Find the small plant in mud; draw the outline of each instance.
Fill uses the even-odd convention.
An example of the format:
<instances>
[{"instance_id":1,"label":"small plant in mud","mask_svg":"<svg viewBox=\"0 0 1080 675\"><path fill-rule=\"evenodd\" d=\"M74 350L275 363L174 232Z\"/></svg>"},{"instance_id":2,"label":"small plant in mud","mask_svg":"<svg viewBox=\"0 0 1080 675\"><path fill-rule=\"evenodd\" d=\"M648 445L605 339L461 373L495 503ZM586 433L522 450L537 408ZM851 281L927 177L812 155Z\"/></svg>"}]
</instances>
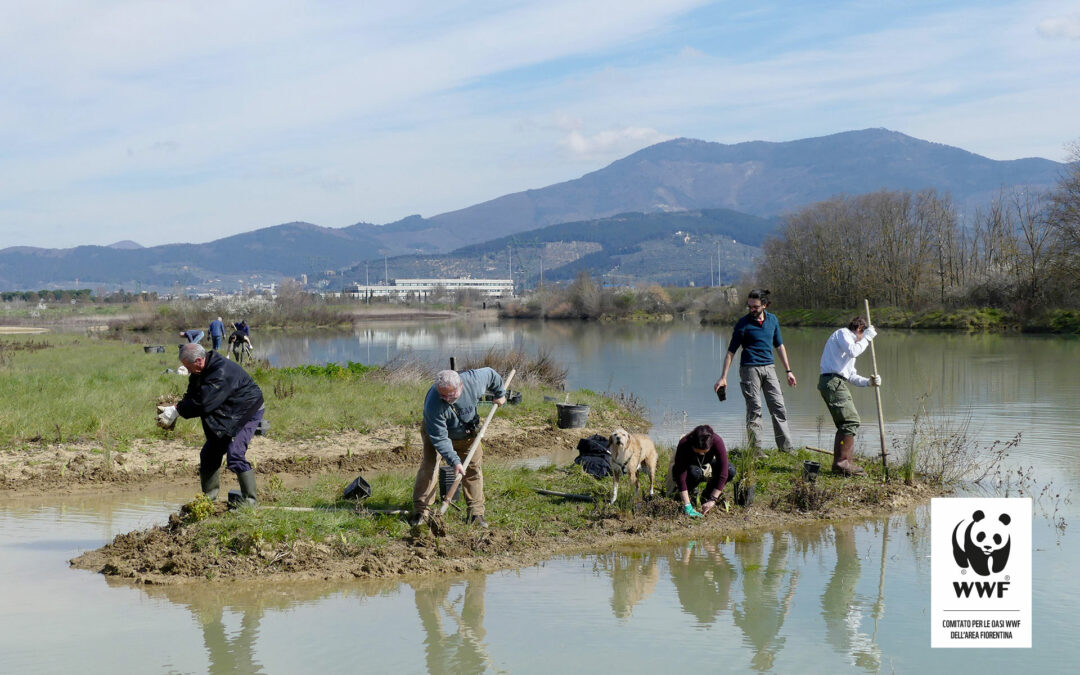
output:
<instances>
[{"instance_id":1,"label":"small plant in mud","mask_svg":"<svg viewBox=\"0 0 1080 675\"><path fill-rule=\"evenodd\" d=\"M206 519L213 515L215 510L213 502L204 494L199 494L190 502L182 506L180 512L185 523L192 523L201 521Z\"/></svg>"},{"instance_id":2,"label":"small plant in mud","mask_svg":"<svg viewBox=\"0 0 1080 675\"><path fill-rule=\"evenodd\" d=\"M286 486L280 476L276 474L271 474L259 488L259 497L260 501L269 502L275 502L279 500L281 496L287 492Z\"/></svg>"},{"instance_id":3,"label":"small plant in mud","mask_svg":"<svg viewBox=\"0 0 1080 675\"><path fill-rule=\"evenodd\" d=\"M789 491L782 495L774 506L786 506L802 512L821 511L835 496L833 490L815 481L809 481L801 478L794 481Z\"/></svg>"},{"instance_id":4,"label":"small plant in mud","mask_svg":"<svg viewBox=\"0 0 1080 675\"><path fill-rule=\"evenodd\" d=\"M287 382L281 379L275 380L273 389L276 398L281 399L291 398L295 392L295 386L291 381Z\"/></svg>"}]
</instances>

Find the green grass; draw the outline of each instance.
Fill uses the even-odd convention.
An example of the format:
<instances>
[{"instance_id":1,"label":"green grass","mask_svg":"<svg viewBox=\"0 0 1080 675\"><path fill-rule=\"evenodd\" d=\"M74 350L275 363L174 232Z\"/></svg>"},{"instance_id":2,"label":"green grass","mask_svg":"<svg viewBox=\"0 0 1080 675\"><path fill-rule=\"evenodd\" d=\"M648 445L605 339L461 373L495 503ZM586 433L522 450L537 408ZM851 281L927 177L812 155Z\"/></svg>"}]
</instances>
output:
<instances>
[{"instance_id":1,"label":"green grass","mask_svg":"<svg viewBox=\"0 0 1080 675\"><path fill-rule=\"evenodd\" d=\"M178 438L191 443L201 442L202 430L197 421L183 421L171 432L155 427L156 404L180 399L187 387L187 377L164 371L178 367L175 350L170 345L164 354L145 354L141 344L114 339L56 334L29 336L0 336L0 446L8 450L26 443L96 441L118 450L138 439ZM417 377L395 378L380 370L352 365L286 369L262 368L250 371L265 395L271 437L287 440L315 437L336 432L352 431L364 433L391 426L415 426L422 417L422 403L431 381ZM544 402L543 395L564 395L544 387L518 387L515 381L513 388L524 392L521 405L506 406L500 415L524 423L554 422L554 407ZM590 391L570 394L575 402L589 404L596 413L616 411L615 401ZM22 349L30 342L38 349Z\"/></svg>"},{"instance_id":2,"label":"green grass","mask_svg":"<svg viewBox=\"0 0 1080 675\"><path fill-rule=\"evenodd\" d=\"M292 490L273 486L275 477L266 480L268 488L261 488L261 506L302 506L325 510L298 512L270 508L240 509L199 521L189 516L197 549L210 554L232 552L248 555L264 547L303 541L320 542L353 549L370 549L390 540L403 538L410 533L405 519L399 516L355 513L351 502L341 497L344 486L356 476L328 473L304 489ZM584 528L595 519L597 512L612 508L602 499L610 492L610 481L597 481L574 465L568 468L549 467L537 470L496 466L484 466L485 492L490 523L503 530L528 536L557 536L571 528ZM372 495L364 501L364 506L373 509L409 509L415 473L409 472L383 474L371 479ZM597 496L597 504L540 495L534 491L535 487ZM462 512L451 507L444 520L450 530L465 528Z\"/></svg>"},{"instance_id":3,"label":"green grass","mask_svg":"<svg viewBox=\"0 0 1080 675\"><path fill-rule=\"evenodd\" d=\"M327 474L305 489L288 490L273 476L260 485L261 506L302 506L327 510L311 512L295 512L269 508L241 509L194 523L195 539L204 550L248 553L263 545L274 546L303 540L337 544L358 549L370 547L409 535L404 518L352 512L353 503L341 498L342 491L355 475ZM628 483L624 477L617 505L610 505L611 478L596 480L575 465L535 469L492 465L484 467L487 518L492 526L513 536L557 538L568 532L594 527L598 521L633 509ZM870 466L871 479L845 478L828 473L830 465L824 455L802 450L791 456L775 451L760 459L757 466L757 491L754 502L786 511L817 511L844 499L848 486L859 486L859 502L873 504L880 480ZM410 509L414 474L410 471L386 473L369 479L373 493L363 504L370 509ZM671 514L676 514L675 501L664 498L662 489L671 450L663 448L656 478L658 504L671 503ZM814 484L802 479L803 460L824 458L822 472ZM593 496L593 503L537 494L533 488ZM464 529L463 512L451 508L444 519L449 530ZM725 486L724 494L730 502L733 488ZM643 493L647 494L647 478L642 476Z\"/></svg>"}]
</instances>

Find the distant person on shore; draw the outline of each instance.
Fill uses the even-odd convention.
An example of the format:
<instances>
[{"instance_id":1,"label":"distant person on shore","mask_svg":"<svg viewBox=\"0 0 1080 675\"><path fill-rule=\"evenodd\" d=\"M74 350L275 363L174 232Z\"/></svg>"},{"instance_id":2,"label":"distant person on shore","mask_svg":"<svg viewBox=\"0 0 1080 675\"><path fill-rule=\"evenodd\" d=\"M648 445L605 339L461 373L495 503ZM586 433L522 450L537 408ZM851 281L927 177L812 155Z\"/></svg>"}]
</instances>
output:
<instances>
[{"instance_id":1,"label":"distant person on shore","mask_svg":"<svg viewBox=\"0 0 1080 675\"><path fill-rule=\"evenodd\" d=\"M187 390L182 400L174 406L158 406L157 426L171 430L179 417L187 418L200 417L206 440L201 450L199 472L202 491L211 500L215 500L219 490L222 459L226 457L226 467L236 473L243 498L249 504L254 505L256 498L255 472L246 460L247 448L264 414L264 402L261 390L243 368L213 351L208 352L198 343L183 345L180 351L180 360L190 373Z\"/></svg>"},{"instance_id":2,"label":"distant person on shore","mask_svg":"<svg viewBox=\"0 0 1080 675\"><path fill-rule=\"evenodd\" d=\"M495 370L486 367L459 373L452 370L440 370L425 397L421 427L422 461L416 476L413 493L413 508L409 523L415 526L425 521L436 498L438 458L442 458L448 465L454 467L455 476L463 476L462 485L468 510L468 521L486 529L482 466L482 447L478 446L466 470L462 463L482 424L477 409L478 402L487 393L492 393L495 405L502 405L506 402L502 378Z\"/></svg>"},{"instance_id":3,"label":"distant person on shore","mask_svg":"<svg viewBox=\"0 0 1080 675\"><path fill-rule=\"evenodd\" d=\"M249 350L249 354L251 349L250 330L245 319L241 321L233 323L234 329L228 339L229 346L233 355L238 361L242 361L245 347Z\"/></svg>"},{"instance_id":4,"label":"distant person on shore","mask_svg":"<svg viewBox=\"0 0 1080 675\"><path fill-rule=\"evenodd\" d=\"M209 332L212 342L212 347L214 351L219 351L222 341L225 336L225 328L221 317L219 316L209 324Z\"/></svg>"},{"instance_id":5,"label":"distant person on shore","mask_svg":"<svg viewBox=\"0 0 1080 675\"><path fill-rule=\"evenodd\" d=\"M770 413L777 447L789 453L793 448L783 395L775 370L773 352L775 348L785 369L787 382L791 388L798 384L790 365L782 339L779 322L776 316L766 311L769 304L769 290L755 289L748 294L747 306L748 314L737 321L724 359L721 376L713 388L718 392L727 386L727 373L736 352L742 347L739 371L741 388L746 404L746 422L748 439L751 446L759 447L763 431L761 422L762 414L761 398L763 394Z\"/></svg>"},{"instance_id":6,"label":"distant person on shore","mask_svg":"<svg viewBox=\"0 0 1080 675\"><path fill-rule=\"evenodd\" d=\"M834 440L832 472L847 475L864 475L865 471L854 462L854 440L861 422L854 404L848 384L860 387L880 386L882 378L878 374L867 378L856 373L855 359L867 349L877 333L873 326L868 326L865 317L857 316L852 318L847 327L836 330L827 340L821 358L818 388L837 429Z\"/></svg>"},{"instance_id":7,"label":"distant person on shore","mask_svg":"<svg viewBox=\"0 0 1080 675\"><path fill-rule=\"evenodd\" d=\"M681 500L683 512L692 518L700 518L715 507L727 482L733 481L736 469L730 464L725 445L721 437L708 425L700 425L681 438L674 453L665 486L668 494ZM706 484L700 498L701 511L696 511L690 496L702 482Z\"/></svg>"},{"instance_id":8,"label":"distant person on shore","mask_svg":"<svg viewBox=\"0 0 1080 675\"><path fill-rule=\"evenodd\" d=\"M180 337L186 338L189 343L200 343L205 334L203 331L196 329L190 329L179 333Z\"/></svg>"}]
</instances>

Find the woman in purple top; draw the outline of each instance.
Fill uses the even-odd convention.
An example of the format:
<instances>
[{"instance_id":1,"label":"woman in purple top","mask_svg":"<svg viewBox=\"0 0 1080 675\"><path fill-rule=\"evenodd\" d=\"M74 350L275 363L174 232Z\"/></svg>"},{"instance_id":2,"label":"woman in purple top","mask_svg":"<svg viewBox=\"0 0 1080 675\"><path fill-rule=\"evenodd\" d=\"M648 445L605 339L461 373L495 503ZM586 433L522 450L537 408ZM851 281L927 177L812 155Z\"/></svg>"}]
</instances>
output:
<instances>
[{"instance_id":1,"label":"woman in purple top","mask_svg":"<svg viewBox=\"0 0 1080 675\"><path fill-rule=\"evenodd\" d=\"M715 506L726 483L735 477L735 469L729 462L725 445L721 437L708 425L701 425L696 427L679 441L675 452L671 469L669 473L669 485L672 491L677 491L683 505L683 512L693 518L698 518L709 512ZM698 512L691 503L689 493L703 481L707 481L705 489L702 494L702 511Z\"/></svg>"}]
</instances>

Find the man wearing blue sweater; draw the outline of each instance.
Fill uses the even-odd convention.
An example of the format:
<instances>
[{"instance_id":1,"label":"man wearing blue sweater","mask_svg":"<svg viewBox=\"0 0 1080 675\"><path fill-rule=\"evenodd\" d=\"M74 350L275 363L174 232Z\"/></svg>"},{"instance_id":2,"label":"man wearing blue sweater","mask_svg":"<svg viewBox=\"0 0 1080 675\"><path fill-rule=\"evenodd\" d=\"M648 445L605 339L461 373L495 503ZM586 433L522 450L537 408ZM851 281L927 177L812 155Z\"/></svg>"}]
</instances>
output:
<instances>
[{"instance_id":1,"label":"man wearing blue sweater","mask_svg":"<svg viewBox=\"0 0 1080 675\"><path fill-rule=\"evenodd\" d=\"M478 447L466 470L462 463L482 424L477 409L478 402L487 393L492 393L496 406L505 404L505 392L501 376L493 369L485 367L461 372L446 370L439 372L425 398L421 428L423 455L414 486L413 507L410 523L414 525L424 521L436 497L438 456L455 469L455 476L462 475L462 486L467 504L469 521L481 527L486 527L481 461L483 448Z\"/></svg>"},{"instance_id":2,"label":"man wearing blue sweater","mask_svg":"<svg viewBox=\"0 0 1080 675\"><path fill-rule=\"evenodd\" d=\"M740 387L746 402L746 420L748 440L752 446L758 447L763 431L761 422L762 412L761 398L763 394L770 413L777 447L790 453L793 449L783 396L775 370L773 354L774 347L779 356L786 372L788 386L795 387L798 381L791 369L776 316L767 312L769 291L756 289L749 293L747 303L748 314L737 321L724 361L721 376L713 388L718 391L727 385L727 373L736 351L741 347L740 368Z\"/></svg>"}]
</instances>

